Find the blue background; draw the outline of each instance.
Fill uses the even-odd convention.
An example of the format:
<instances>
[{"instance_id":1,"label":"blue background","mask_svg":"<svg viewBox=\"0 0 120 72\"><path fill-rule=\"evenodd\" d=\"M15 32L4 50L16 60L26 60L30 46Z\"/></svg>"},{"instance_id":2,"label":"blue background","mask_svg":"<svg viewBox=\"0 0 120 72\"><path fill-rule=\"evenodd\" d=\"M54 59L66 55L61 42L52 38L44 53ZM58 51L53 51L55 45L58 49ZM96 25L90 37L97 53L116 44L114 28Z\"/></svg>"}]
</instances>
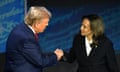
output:
<instances>
[{"instance_id":1,"label":"blue background","mask_svg":"<svg viewBox=\"0 0 120 72\"><path fill-rule=\"evenodd\" d=\"M5 47L7 38L10 32L16 24L19 24L19 22L23 21L24 11L24 0L0 0L0 53L6 52L5 51Z\"/></svg>"},{"instance_id":2,"label":"blue background","mask_svg":"<svg viewBox=\"0 0 120 72\"><path fill-rule=\"evenodd\" d=\"M103 18L105 26L105 32L106 34L112 41L114 45L114 50L115 48L116 53L119 53L120 49L120 23L119 25L120 19L120 5L116 4L112 4L113 3L109 4L90 4L82 6L68 7L53 7L49 9L52 11L53 16L49 24L50 24L44 33L43 36L40 37L41 40L40 41L41 46L43 49L43 51L47 52L52 51L57 48L60 48L65 50L69 50L71 48L73 39L76 33L78 33L80 29L81 21L81 17L84 15L88 14L92 14L94 13L99 15Z\"/></svg>"},{"instance_id":3,"label":"blue background","mask_svg":"<svg viewBox=\"0 0 120 72\"><path fill-rule=\"evenodd\" d=\"M81 17L84 15L88 14L95 13L99 15L104 18L103 19L105 24L105 32L106 34L112 41L114 45L114 49L116 53L120 53L120 23L119 25L120 19L120 7L119 3L105 3L101 4L89 4L74 6L60 6L62 7L54 6L47 6L47 8L51 11L52 15L52 17L49 23L49 25L45 31L45 32L40 34L39 39L40 37L40 41L39 42L43 52L47 53L52 52L57 48L60 48L66 51L69 51L70 47L71 49L73 39L76 33L77 34L79 32L81 23ZM23 22L24 16L24 1L22 0L1 0L0 3L0 39L0 53L5 52L5 48L6 40L9 34L13 27L21 22Z\"/></svg>"}]
</instances>

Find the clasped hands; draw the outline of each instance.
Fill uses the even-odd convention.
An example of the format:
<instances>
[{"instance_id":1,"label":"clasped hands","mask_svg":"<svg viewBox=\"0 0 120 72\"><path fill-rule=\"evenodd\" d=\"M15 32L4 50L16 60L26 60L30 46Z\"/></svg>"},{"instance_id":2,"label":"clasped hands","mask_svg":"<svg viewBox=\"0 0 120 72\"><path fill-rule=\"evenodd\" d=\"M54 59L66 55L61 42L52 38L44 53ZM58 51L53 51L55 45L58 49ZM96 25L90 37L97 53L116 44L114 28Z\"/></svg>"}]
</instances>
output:
<instances>
[{"instance_id":1,"label":"clasped hands","mask_svg":"<svg viewBox=\"0 0 120 72\"><path fill-rule=\"evenodd\" d=\"M56 54L57 58L57 60L60 60L64 54L63 50L57 48L54 52Z\"/></svg>"}]
</instances>

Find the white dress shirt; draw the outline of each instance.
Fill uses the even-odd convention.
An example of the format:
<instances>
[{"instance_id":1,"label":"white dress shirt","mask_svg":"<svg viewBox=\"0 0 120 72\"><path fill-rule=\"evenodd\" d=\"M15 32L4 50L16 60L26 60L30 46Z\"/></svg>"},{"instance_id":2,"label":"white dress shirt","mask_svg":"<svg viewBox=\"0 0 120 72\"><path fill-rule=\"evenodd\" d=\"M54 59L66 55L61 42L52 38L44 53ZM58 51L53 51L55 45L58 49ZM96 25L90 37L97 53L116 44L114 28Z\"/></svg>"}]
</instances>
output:
<instances>
[{"instance_id":1,"label":"white dress shirt","mask_svg":"<svg viewBox=\"0 0 120 72\"><path fill-rule=\"evenodd\" d=\"M29 25L28 26L33 32L35 35L35 32L33 28Z\"/></svg>"},{"instance_id":2,"label":"white dress shirt","mask_svg":"<svg viewBox=\"0 0 120 72\"><path fill-rule=\"evenodd\" d=\"M87 40L87 37L85 37L85 43L87 56L89 56L90 53L92 49L90 45L92 42L92 40L90 41Z\"/></svg>"}]
</instances>

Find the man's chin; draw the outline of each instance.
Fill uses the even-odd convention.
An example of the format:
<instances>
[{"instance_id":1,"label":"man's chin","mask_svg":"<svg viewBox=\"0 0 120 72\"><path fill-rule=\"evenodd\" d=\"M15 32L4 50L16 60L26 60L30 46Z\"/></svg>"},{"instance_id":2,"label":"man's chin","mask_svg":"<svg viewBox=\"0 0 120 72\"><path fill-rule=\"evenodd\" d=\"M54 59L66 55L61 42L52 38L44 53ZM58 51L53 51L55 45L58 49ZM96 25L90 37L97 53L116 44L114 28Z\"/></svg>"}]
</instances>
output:
<instances>
[{"instance_id":1,"label":"man's chin","mask_svg":"<svg viewBox=\"0 0 120 72\"><path fill-rule=\"evenodd\" d=\"M42 33L46 30L42 30L42 31L39 32Z\"/></svg>"}]
</instances>

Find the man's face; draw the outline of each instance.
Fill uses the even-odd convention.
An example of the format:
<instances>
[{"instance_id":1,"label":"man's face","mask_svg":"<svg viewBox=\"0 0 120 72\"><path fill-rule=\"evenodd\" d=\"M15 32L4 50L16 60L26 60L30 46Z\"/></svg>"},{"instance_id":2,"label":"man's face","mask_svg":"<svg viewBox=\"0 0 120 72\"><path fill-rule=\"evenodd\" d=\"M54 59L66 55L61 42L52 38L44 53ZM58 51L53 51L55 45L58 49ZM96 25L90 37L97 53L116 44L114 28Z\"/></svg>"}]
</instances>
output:
<instances>
[{"instance_id":1,"label":"man's face","mask_svg":"<svg viewBox=\"0 0 120 72\"><path fill-rule=\"evenodd\" d=\"M35 28L37 33L39 33L44 32L44 31L48 25L49 19L50 18L44 18L40 20L36 20L36 24Z\"/></svg>"}]
</instances>

